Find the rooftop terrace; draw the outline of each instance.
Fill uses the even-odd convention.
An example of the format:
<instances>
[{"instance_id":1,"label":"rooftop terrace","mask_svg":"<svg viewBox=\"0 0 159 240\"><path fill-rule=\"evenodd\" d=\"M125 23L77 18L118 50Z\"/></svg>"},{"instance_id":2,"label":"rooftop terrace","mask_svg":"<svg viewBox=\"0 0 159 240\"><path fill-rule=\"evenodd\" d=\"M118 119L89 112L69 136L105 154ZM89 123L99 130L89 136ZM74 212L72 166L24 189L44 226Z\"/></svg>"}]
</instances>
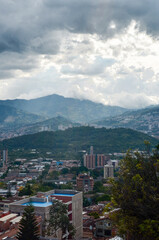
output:
<instances>
[{"instance_id":1,"label":"rooftop terrace","mask_svg":"<svg viewBox=\"0 0 159 240\"><path fill-rule=\"evenodd\" d=\"M24 201L20 204L23 206L27 206L31 205L35 207L47 207L52 205L52 200L55 199L57 198L55 197L72 197L77 193L73 191L72 192L70 191L66 192L68 191L57 192L55 191L53 192L49 192L45 194L40 193L36 196L32 197L29 198L29 201L25 202Z\"/></svg>"}]
</instances>

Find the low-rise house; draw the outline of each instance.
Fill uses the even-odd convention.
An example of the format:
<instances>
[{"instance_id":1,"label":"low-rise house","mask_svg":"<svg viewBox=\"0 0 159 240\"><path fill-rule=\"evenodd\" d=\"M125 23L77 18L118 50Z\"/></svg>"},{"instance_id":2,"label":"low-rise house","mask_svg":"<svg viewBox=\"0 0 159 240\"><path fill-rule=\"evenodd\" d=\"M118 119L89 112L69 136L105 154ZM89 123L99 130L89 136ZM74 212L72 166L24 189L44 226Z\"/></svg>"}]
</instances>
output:
<instances>
[{"instance_id":1,"label":"low-rise house","mask_svg":"<svg viewBox=\"0 0 159 240\"><path fill-rule=\"evenodd\" d=\"M108 217L103 217L103 216L97 219L95 219L91 216L87 215L83 215L83 238L89 238L93 239L104 240L109 239L115 236L116 236L117 230L112 223L111 219Z\"/></svg>"},{"instance_id":2,"label":"low-rise house","mask_svg":"<svg viewBox=\"0 0 159 240\"><path fill-rule=\"evenodd\" d=\"M87 214L94 213L92 212L97 212L98 214L102 214L104 207L103 205L90 205L92 206L85 207L84 210L85 212L86 210Z\"/></svg>"},{"instance_id":3,"label":"low-rise house","mask_svg":"<svg viewBox=\"0 0 159 240\"><path fill-rule=\"evenodd\" d=\"M94 236L97 237L101 237L108 238L116 235L116 230L112 224L112 220L111 222L110 218L106 217L102 218L101 218L97 220L96 219L95 225L95 229Z\"/></svg>"}]
</instances>

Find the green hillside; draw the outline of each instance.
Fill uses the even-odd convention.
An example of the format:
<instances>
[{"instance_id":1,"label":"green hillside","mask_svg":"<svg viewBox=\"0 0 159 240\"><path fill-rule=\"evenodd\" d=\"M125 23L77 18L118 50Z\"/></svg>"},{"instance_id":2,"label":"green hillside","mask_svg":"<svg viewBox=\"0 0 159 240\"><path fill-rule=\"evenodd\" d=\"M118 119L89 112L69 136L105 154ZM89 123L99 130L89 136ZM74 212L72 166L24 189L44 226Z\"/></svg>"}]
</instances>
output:
<instances>
[{"instance_id":1,"label":"green hillside","mask_svg":"<svg viewBox=\"0 0 159 240\"><path fill-rule=\"evenodd\" d=\"M152 147L156 146L159 142L157 140L149 136L139 132L129 129L120 128L116 129L112 129L98 128L98 129L91 127L76 127L74 128L70 128L64 131L48 132L43 132L31 135L28 135L2 141L0 147L11 149L18 149L23 148L24 150L31 149L37 149L41 151L51 151L54 156L75 156L79 151L84 150L89 151L90 146L93 145L96 153L124 152L128 150L129 148L143 150L145 146L144 145L144 140L148 140L151 144Z\"/></svg>"}]
</instances>

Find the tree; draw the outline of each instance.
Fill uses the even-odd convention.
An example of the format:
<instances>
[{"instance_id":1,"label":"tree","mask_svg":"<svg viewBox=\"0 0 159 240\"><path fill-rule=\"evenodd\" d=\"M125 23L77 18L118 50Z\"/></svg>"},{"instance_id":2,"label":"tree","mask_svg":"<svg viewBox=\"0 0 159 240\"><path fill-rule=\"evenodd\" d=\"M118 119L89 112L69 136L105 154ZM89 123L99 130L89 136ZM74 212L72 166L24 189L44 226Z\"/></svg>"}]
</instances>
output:
<instances>
[{"instance_id":1,"label":"tree","mask_svg":"<svg viewBox=\"0 0 159 240\"><path fill-rule=\"evenodd\" d=\"M58 180L59 178L59 172L55 170L56 171L52 171L49 175L49 178L54 180Z\"/></svg>"},{"instance_id":2,"label":"tree","mask_svg":"<svg viewBox=\"0 0 159 240\"><path fill-rule=\"evenodd\" d=\"M86 207L90 205L90 201L85 197L83 195L83 207Z\"/></svg>"},{"instance_id":3,"label":"tree","mask_svg":"<svg viewBox=\"0 0 159 240\"><path fill-rule=\"evenodd\" d=\"M93 219L98 219L100 217L99 213L95 211L96 212L93 212L89 213L89 216L93 216L95 218Z\"/></svg>"},{"instance_id":4,"label":"tree","mask_svg":"<svg viewBox=\"0 0 159 240\"><path fill-rule=\"evenodd\" d=\"M149 141L145 140L144 142L145 146L145 149L148 155L150 152L150 146L151 146Z\"/></svg>"},{"instance_id":5,"label":"tree","mask_svg":"<svg viewBox=\"0 0 159 240\"><path fill-rule=\"evenodd\" d=\"M103 191L103 185L101 181L96 181L94 184L94 185L93 189L95 193L100 192L101 192L101 188Z\"/></svg>"},{"instance_id":6,"label":"tree","mask_svg":"<svg viewBox=\"0 0 159 240\"><path fill-rule=\"evenodd\" d=\"M101 169L94 169L89 172L91 172L91 176L95 179L101 176L103 176L103 168Z\"/></svg>"},{"instance_id":7,"label":"tree","mask_svg":"<svg viewBox=\"0 0 159 240\"><path fill-rule=\"evenodd\" d=\"M6 197L8 198L12 197L12 194L10 189L9 187Z\"/></svg>"},{"instance_id":8,"label":"tree","mask_svg":"<svg viewBox=\"0 0 159 240\"><path fill-rule=\"evenodd\" d=\"M34 194L33 193L33 191L30 184L28 184L24 187L26 188L24 188L19 192L19 196L28 195Z\"/></svg>"},{"instance_id":9,"label":"tree","mask_svg":"<svg viewBox=\"0 0 159 240\"><path fill-rule=\"evenodd\" d=\"M61 189L73 189L73 184L70 182L66 183L68 184L61 184Z\"/></svg>"},{"instance_id":10,"label":"tree","mask_svg":"<svg viewBox=\"0 0 159 240\"><path fill-rule=\"evenodd\" d=\"M67 168L63 168L61 171L61 173L62 175L67 174L69 173L69 169Z\"/></svg>"},{"instance_id":11,"label":"tree","mask_svg":"<svg viewBox=\"0 0 159 240\"><path fill-rule=\"evenodd\" d=\"M113 186L112 194L113 196L113 203L115 207L119 208L119 210L112 214L112 217L116 223L118 227L120 234L129 236L129 239L134 240L147 240L151 239L155 240L159 240L159 180L156 168L158 164L159 155L156 153L152 156L136 153L134 157L128 152L126 157L121 162L121 163L118 181L112 180Z\"/></svg>"},{"instance_id":12,"label":"tree","mask_svg":"<svg viewBox=\"0 0 159 240\"><path fill-rule=\"evenodd\" d=\"M38 224L36 220L34 211L34 207L30 205L31 206L27 206L24 210L23 216L20 222L19 229L17 236L16 235L17 240L39 240L39 231Z\"/></svg>"},{"instance_id":13,"label":"tree","mask_svg":"<svg viewBox=\"0 0 159 240\"><path fill-rule=\"evenodd\" d=\"M57 237L57 233L59 229L60 230L62 231L62 235L68 232L72 237L75 235L75 230L74 226L70 223L69 218L67 215L67 205L57 200L55 200L52 205L50 209L50 217L48 221L46 221L46 233L48 236L53 235L56 237Z\"/></svg>"}]
</instances>

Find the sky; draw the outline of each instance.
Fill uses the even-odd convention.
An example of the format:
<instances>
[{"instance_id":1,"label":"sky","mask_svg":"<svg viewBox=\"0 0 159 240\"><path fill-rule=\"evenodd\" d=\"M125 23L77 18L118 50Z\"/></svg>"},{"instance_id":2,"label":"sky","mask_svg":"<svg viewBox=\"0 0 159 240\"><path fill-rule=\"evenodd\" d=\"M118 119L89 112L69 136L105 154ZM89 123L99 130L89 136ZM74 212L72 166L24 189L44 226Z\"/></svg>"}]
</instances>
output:
<instances>
[{"instance_id":1,"label":"sky","mask_svg":"<svg viewBox=\"0 0 159 240\"><path fill-rule=\"evenodd\" d=\"M52 94L56 94L81 99L87 99L109 105L115 105L130 108L141 108L155 104L159 104L159 66L159 0L134 0L132 1L124 0L29 0L25 1L19 0L0 0L0 100L20 98L23 99L32 99Z\"/></svg>"}]
</instances>

